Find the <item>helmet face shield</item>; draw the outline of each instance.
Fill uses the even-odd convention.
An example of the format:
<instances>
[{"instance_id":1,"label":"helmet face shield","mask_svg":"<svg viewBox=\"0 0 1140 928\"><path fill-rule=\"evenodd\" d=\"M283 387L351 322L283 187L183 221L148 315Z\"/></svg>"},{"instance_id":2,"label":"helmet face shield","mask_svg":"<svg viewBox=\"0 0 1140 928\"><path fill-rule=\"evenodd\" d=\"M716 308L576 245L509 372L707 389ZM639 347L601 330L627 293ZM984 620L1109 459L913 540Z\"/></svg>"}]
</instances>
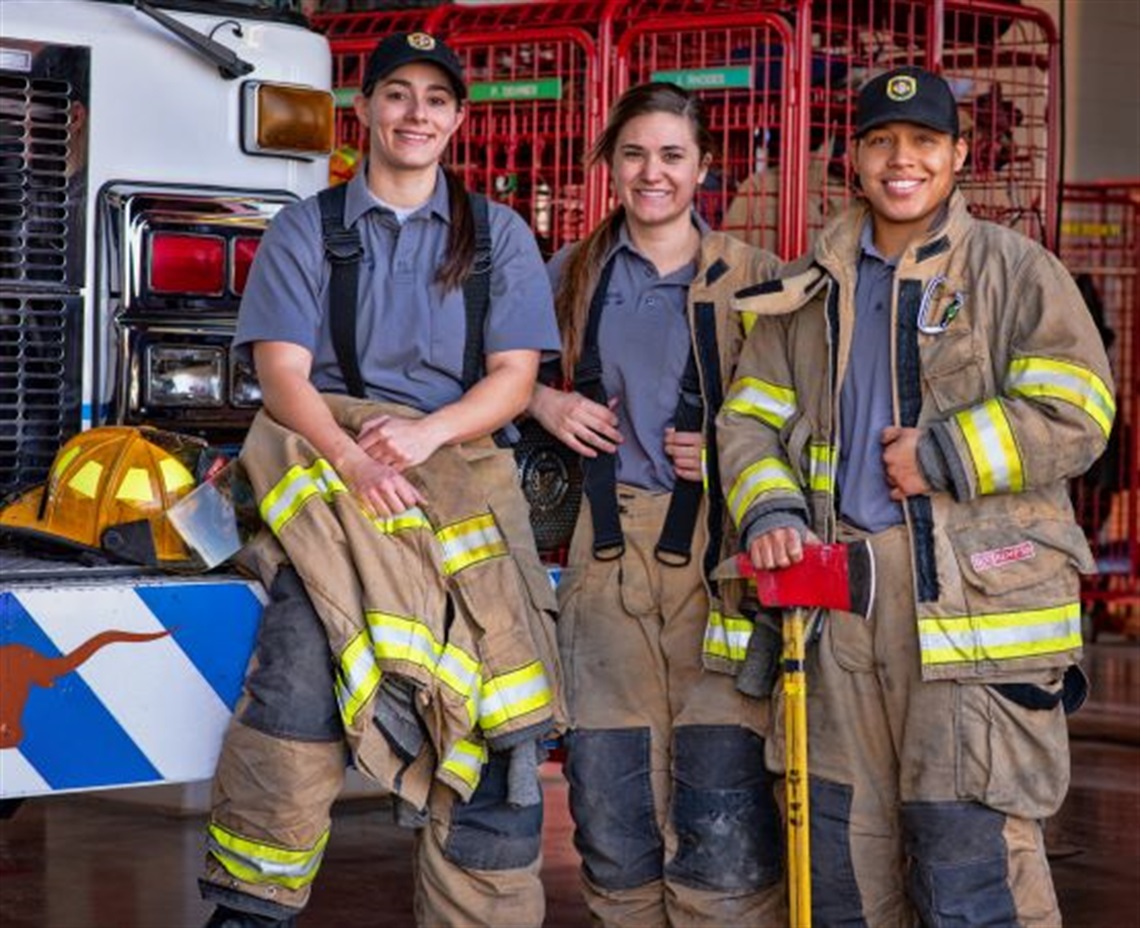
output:
<instances>
[{"instance_id":1,"label":"helmet face shield","mask_svg":"<svg viewBox=\"0 0 1140 928\"><path fill-rule=\"evenodd\" d=\"M192 557L206 570L217 566L237 553L260 529L261 523L254 491L239 461L233 460L176 503L167 513L167 521L189 550Z\"/></svg>"},{"instance_id":2,"label":"helmet face shield","mask_svg":"<svg viewBox=\"0 0 1140 928\"><path fill-rule=\"evenodd\" d=\"M181 569L200 569L186 544L166 516L171 508L196 488L199 475L211 452L201 440L155 429L113 426L96 428L77 434L59 449L45 485L31 489L0 510L0 528L3 532L73 549L111 555L130 562Z\"/></svg>"}]
</instances>

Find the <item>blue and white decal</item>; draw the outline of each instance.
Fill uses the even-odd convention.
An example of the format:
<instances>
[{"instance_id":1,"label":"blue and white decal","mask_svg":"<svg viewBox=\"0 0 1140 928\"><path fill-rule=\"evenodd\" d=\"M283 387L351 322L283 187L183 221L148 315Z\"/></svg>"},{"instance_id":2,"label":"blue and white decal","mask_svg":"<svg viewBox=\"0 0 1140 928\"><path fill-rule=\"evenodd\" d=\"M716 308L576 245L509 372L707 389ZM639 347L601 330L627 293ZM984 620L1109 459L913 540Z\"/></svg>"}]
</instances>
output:
<instances>
[{"instance_id":1,"label":"blue and white decal","mask_svg":"<svg viewBox=\"0 0 1140 928\"><path fill-rule=\"evenodd\" d=\"M226 725L239 696L265 596L259 584L232 578L221 580L94 585L30 586L0 593L0 799L94 788L201 780L212 776Z\"/></svg>"}]
</instances>

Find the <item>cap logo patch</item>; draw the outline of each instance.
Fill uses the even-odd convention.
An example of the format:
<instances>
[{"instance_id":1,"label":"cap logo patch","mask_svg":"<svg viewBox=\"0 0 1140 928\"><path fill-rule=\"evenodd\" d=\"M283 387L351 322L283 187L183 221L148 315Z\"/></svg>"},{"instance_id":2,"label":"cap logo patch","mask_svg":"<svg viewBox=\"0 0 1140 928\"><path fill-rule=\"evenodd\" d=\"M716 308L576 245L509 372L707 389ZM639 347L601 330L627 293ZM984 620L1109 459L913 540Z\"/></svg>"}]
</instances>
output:
<instances>
[{"instance_id":1,"label":"cap logo patch","mask_svg":"<svg viewBox=\"0 0 1140 928\"><path fill-rule=\"evenodd\" d=\"M407 40L408 45L420 51L428 51L433 50L436 46L436 40L431 35L421 32L416 32L408 35Z\"/></svg>"},{"instance_id":2,"label":"cap logo patch","mask_svg":"<svg viewBox=\"0 0 1140 928\"><path fill-rule=\"evenodd\" d=\"M904 102L914 97L917 92L917 80L911 75L898 75L890 80L886 88L886 93L889 99L896 102Z\"/></svg>"}]
</instances>

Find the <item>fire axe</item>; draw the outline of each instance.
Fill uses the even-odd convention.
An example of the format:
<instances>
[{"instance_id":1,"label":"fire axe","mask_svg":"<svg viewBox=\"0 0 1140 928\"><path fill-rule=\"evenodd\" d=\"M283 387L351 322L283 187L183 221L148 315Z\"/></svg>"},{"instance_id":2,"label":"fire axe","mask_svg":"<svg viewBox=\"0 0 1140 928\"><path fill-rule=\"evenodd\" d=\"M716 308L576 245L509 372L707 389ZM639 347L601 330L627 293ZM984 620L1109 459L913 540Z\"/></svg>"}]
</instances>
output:
<instances>
[{"instance_id":1,"label":"fire axe","mask_svg":"<svg viewBox=\"0 0 1140 928\"><path fill-rule=\"evenodd\" d=\"M774 570L757 570L744 552L721 564L713 574L714 579L744 578L754 583L758 601L765 607L783 609L782 657L785 735L785 766L789 911L791 928L811 928L810 846L805 657L806 617L810 609L832 609L868 617L874 598L875 576L872 552L867 541L804 546L802 560L790 567Z\"/></svg>"}]
</instances>

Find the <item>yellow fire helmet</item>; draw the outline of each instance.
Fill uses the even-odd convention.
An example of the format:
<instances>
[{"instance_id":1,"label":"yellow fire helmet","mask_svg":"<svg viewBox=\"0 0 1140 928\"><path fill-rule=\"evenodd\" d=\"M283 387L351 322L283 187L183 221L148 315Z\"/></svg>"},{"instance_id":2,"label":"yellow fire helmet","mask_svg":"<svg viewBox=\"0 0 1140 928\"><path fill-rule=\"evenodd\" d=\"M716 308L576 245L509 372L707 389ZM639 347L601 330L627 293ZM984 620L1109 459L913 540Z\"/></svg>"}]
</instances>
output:
<instances>
[{"instance_id":1,"label":"yellow fire helmet","mask_svg":"<svg viewBox=\"0 0 1140 928\"><path fill-rule=\"evenodd\" d=\"M177 566L191 557L180 537L165 517L167 509L194 489L196 481L190 468L203 444L191 438L150 428L113 426L93 428L70 439L58 450L46 484L22 493L0 511L0 531L79 549L111 554L134 563Z\"/></svg>"}]
</instances>

